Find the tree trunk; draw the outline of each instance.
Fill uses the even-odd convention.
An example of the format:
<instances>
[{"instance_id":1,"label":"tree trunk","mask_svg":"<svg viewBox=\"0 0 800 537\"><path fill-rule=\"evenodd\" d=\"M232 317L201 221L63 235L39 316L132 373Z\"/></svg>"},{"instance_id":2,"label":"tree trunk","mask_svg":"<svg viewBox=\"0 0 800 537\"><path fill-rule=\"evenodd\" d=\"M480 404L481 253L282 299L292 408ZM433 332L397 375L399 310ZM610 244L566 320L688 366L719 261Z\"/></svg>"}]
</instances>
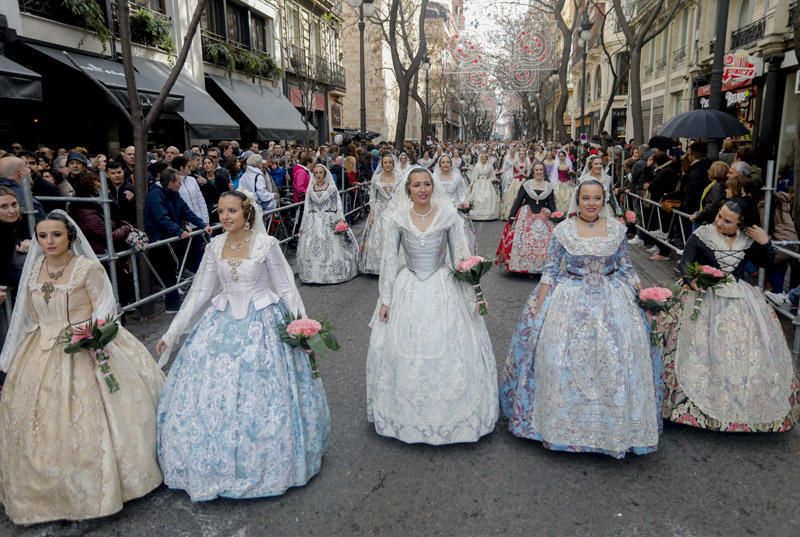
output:
<instances>
[{"instance_id":1,"label":"tree trunk","mask_svg":"<svg viewBox=\"0 0 800 537\"><path fill-rule=\"evenodd\" d=\"M405 140L405 133L408 116L409 92L407 80L399 81L398 111L397 118L397 123L395 132L394 147L403 147ZM424 140L420 141L424 144Z\"/></svg>"},{"instance_id":2,"label":"tree trunk","mask_svg":"<svg viewBox=\"0 0 800 537\"><path fill-rule=\"evenodd\" d=\"M638 145L644 143L645 136L644 131L641 92L641 45L638 42L631 47L630 55L629 80L630 110L632 119L634 143Z\"/></svg>"},{"instance_id":3,"label":"tree trunk","mask_svg":"<svg viewBox=\"0 0 800 537\"><path fill-rule=\"evenodd\" d=\"M134 175L135 181L135 193L137 220L137 228L145 230L144 217L144 212L146 200L148 193L147 162L147 131L143 118L133 118L132 124L135 153ZM143 259L139 261L138 266L139 285L141 296L149 296L152 286L150 269ZM148 302L138 308L142 316L151 316L155 310L155 302Z\"/></svg>"},{"instance_id":4,"label":"tree trunk","mask_svg":"<svg viewBox=\"0 0 800 537\"><path fill-rule=\"evenodd\" d=\"M798 181L800 181L800 128L795 128L794 151L794 177L795 191L793 203L793 219L796 228L800 234L800 195L798 195ZM800 9L796 9L794 19L792 22L794 37L794 49L797 57L800 58ZM800 126L800 106L797 111L797 126ZM799 71L796 76L800 76Z\"/></svg>"}]
</instances>

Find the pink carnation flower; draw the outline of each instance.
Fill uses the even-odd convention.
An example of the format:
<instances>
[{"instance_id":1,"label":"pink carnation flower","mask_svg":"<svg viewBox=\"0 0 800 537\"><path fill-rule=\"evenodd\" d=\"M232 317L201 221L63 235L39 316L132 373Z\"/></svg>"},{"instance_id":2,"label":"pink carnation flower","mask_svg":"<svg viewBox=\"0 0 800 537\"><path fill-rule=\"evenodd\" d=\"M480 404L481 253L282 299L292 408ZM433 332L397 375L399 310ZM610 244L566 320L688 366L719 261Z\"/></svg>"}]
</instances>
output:
<instances>
[{"instance_id":1,"label":"pink carnation flower","mask_svg":"<svg viewBox=\"0 0 800 537\"><path fill-rule=\"evenodd\" d=\"M562 211L556 211L552 213L551 212L551 217L559 219L564 217L564 212Z\"/></svg>"},{"instance_id":2,"label":"pink carnation flower","mask_svg":"<svg viewBox=\"0 0 800 537\"><path fill-rule=\"evenodd\" d=\"M106 323L105 319L98 319L97 322L98 327L103 327Z\"/></svg>"},{"instance_id":3,"label":"pink carnation flower","mask_svg":"<svg viewBox=\"0 0 800 537\"><path fill-rule=\"evenodd\" d=\"M639 298L643 301L652 300L659 303L663 303L672 298L673 294L669 289L660 287L652 287L641 289L639 293Z\"/></svg>"},{"instance_id":4,"label":"pink carnation flower","mask_svg":"<svg viewBox=\"0 0 800 537\"><path fill-rule=\"evenodd\" d=\"M485 261L484 257L478 256L471 256L466 258L457 264L456 269L460 272L464 272L469 270L481 262Z\"/></svg>"},{"instance_id":5,"label":"pink carnation flower","mask_svg":"<svg viewBox=\"0 0 800 537\"><path fill-rule=\"evenodd\" d=\"M626 222L630 224L634 224L636 221L636 215L633 211L629 210L626 210L624 214Z\"/></svg>"},{"instance_id":6,"label":"pink carnation flower","mask_svg":"<svg viewBox=\"0 0 800 537\"><path fill-rule=\"evenodd\" d=\"M722 278L725 276L723 272L717 268L706 265L704 265L700 268L702 272L716 278Z\"/></svg>"},{"instance_id":7,"label":"pink carnation flower","mask_svg":"<svg viewBox=\"0 0 800 537\"><path fill-rule=\"evenodd\" d=\"M335 228L335 232L337 233L341 233L346 231L350 228L349 227L346 222L342 221L341 221L336 224Z\"/></svg>"},{"instance_id":8,"label":"pink carnation flower","mask_svg":"<svg viewBox=\"0 0 800 537\"><path fill-rule=\"evenodd\" d=\"M318 334L322 327L318 321L311 319L297 319L288 324L286 329L288 334L294 337L303 336L308 337L312 337Z\"/></svg>"}]
</instances>

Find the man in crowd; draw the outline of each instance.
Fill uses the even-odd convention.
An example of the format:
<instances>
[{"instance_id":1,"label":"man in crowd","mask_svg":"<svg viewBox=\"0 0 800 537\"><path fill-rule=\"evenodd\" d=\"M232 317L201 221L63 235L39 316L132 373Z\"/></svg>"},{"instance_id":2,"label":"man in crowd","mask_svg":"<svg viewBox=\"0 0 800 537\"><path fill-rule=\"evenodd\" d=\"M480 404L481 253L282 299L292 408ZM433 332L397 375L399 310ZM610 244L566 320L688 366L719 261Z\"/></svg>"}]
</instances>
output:
<instances>
[{"instance_id":1,"label":"man in crowd","mask_svg":"<svg viewBox=\"0 0 800 537\"><path fill-rule=\"evenodd\" d=\"M118 207L120 219L134 225L136 224L135 188L133 184L125 179L124 169L121 163L114 161L109 161L107 165L106 172L108 183L109 195Z\"/></svg>"},{"instance_id":2,"label":"man in crowd","mask_svg":"<svg viewBox=\"0 0 800 537\"><path fill-rule=\"evenodd\" d=\"M5 154L0 160L0 186L5 186L13 190L23 208L25 204L25 199L23 186L26 176L30 182L30 172L28 167L24 160L10 154ZM36 213L37 220L45 217L45 212L40 202L34 196L33 201L33 207Z\"/></svg>"},{"instance_id":3,"label":"man in crowd","mask_svg":"<svg viewBox=\"0 0 800 537\"><path fill-rule=\"evenodd\" d=\"M74 189L80 181L81 177L87 173L88 173L87 168L89 164L88 159L81 153L76 151L68 152L67 159L68 174L67 174L66 178Z\"/></svg>"},{"instance_id":4,"label":"man in crowd","mask_svg":"<svg viewBox=\"0 0 800 537\"><path fill-rule=\"evenodd\" d=\"M135 146L128 146L123 151L122 155L124 162L124 166L123 168L125 179L131 183L135 184L135 176L134 172L135 160Z\"/></svg>"},{"instance_id":5,"label":"man in crowd","mask_svg":"<svg viewBox=\"0 0 800 537\"><path fill-rule=\"evenodd\" d=\"M172 164L174 158L180 155L180 152L176 146L170 146L166 148L164 155L164 162L169 166L174 167Z\"/></svg>"},{"instance_id":6,"label":"man in crowd","mask_svg":"<svg viewBox=\"0 0 800 537\"><path fill-rule=\"evenodd\" d=\"M173 168L167 168L159 175L159 184L152 189L148 195L145 206L145 230L152 242L172 237L188 238L189 232L183 225L187 222L199 228L205 228L206 233L212 233L211 227L191 210L181 197L179 192L181 188L181 177L178 171ZM177 272L185 250L185 242L177 242L160 247L148 256L166 287L172 287L177 281ZM165 295L165 308L167 313L176 313L180 306L180 296L176 290Z\"/></svg>"}]
</instances>

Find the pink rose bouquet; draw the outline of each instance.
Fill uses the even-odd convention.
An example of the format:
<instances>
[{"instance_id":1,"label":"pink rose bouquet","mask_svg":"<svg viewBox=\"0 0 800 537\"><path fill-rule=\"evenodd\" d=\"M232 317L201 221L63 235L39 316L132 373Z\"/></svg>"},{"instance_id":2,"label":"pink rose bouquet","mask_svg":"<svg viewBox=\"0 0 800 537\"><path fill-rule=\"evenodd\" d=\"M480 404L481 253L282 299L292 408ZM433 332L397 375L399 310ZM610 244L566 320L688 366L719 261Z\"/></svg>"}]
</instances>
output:
<instances>
[{"instance_id":1,"label":"pink rose bouquet","mask_svg":"<svg viewBox=\"0 0 800 537\"><path fill-rule=\"evenodd\" d=\"M480 284L480 280L484 274L488 272L491 268L493 261L480 256L471 256L464 259L457 264L453 275L456 279L472 285L476 298L476 302L480 316L488 314L488 304L483 296Z\"/></svg>"},{"instance_id":2,"label":"pink rose bouquet","mask_svg":"<svg viewBox=\"0 0 800 537\"><path fill-rule=\"evenodd\" d=\"M285 318L285 325L281 326L279 330L282 341L292 347L302 349L308 356L313 378L319 378L319 372L316 360L316 354L323 354L329 350L338 351L340 347L332 332L332 326L329 321L319 321L312 319L302 318L298 315L290 315Z\"/></svg>"},{"instance_id":3,"label":"pink rose bouquet","mask_svg":"<svg viewBox=\"0 0 800 537\"><path fill-rule=\"evenodd\" d=\"M562 222L566 217L563 211L555 211L550 214L549 218L552 222L557 224L558 223Z\"/></svg>"},{"instance_id":4,"label":"pink rose bouquet","mask_svg":"<svg viewBox=\"0 0 800 537\"><path fill-rule=\"evenodd\" d=\"M706 265L700 265L696 262L687 265L686 274L695 284L698 289L698 293L695 300L691 316L691 320L695 320L699 317L700 309L706 293L709 289L713 289L731 282L731 278L719 269Z\"/></svg>"},{"instance_id":5,"label":"pink rose bouquet","mask_svg":"<svg viewBox=\"0 0 800 537\"><path fill-rule=\"evenodd\" d=\"M106 319L99 319L75 325L68 326L59 336L56 341L65 345L64 352L71 355L76 354L84 349L96 363L98 368L101 373L110 393L118 391L120 386L111 370L109 363L110 356L105 349L117 336L119 328L118 320L114 316Z\"/></svg>"},{"instance_id":6,"label":"pink rose bouquet","mask_svg":"<svg viewBox=\"0 0 800 537\"><path fill-rule=\"evenodd\" d=\"M658 315L662 312L670 309L676 301L675 293L671 289L660 287L651 287L639 290L638 300L640 307L645 310L651 325L651 344L654 346L659 346L662 340L662 334L657 330L658 324Z\"/></svg>"},{"instance_id":7,"label":"pink rose bouquet","mask_svg":"<svg viewBox=\"0 0 800 537\"><path fill-rule=\"evenodd\" d=\"M472 207L471 203L469 201L465 201L460 204L457 207L458 210L463 213L468 213L471 211Z\"/></svg>"},{"instance_id":8,"label":"pink rose bouquet","mask_svg":"<svg viewBox=\"0 0 800 537\"><path fill-rule=\"evenodd\" d=\"M334 224L333 229L334 233L337 235L343 236L347 242L351 242L351 237L349 232L350 226L343 220L339 220Z\"/></svg>"},{"instance_id":9,"label":"pink rose bouquet","mask_svg":"<svg viewBox=\"0 0 800 537\"><path fill-rule=\"evenodd\" d=\"M629 224L635 224L637 220L636 214L632 211L627 209L624 213L624 218L626 223Z\"/></svg>"}]
</instances>

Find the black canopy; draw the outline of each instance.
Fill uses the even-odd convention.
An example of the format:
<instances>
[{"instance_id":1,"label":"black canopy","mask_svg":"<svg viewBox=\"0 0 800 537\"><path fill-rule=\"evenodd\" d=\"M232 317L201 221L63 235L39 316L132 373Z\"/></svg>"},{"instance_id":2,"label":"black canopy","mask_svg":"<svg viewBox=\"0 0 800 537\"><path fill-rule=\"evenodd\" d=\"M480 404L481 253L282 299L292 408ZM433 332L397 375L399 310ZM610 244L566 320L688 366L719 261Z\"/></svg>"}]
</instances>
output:
<instances>
[{"instance_id":1,"label":"black canopy","mask_svg":"<svg viewBox=\"0 0 800 537\"><path fill-rule=\"evenodd\" d=\"M29 101L42 101L42 94L41 77L36 73L22 66L0 54L0 98Z\"/></svg>"}]
</instances>

